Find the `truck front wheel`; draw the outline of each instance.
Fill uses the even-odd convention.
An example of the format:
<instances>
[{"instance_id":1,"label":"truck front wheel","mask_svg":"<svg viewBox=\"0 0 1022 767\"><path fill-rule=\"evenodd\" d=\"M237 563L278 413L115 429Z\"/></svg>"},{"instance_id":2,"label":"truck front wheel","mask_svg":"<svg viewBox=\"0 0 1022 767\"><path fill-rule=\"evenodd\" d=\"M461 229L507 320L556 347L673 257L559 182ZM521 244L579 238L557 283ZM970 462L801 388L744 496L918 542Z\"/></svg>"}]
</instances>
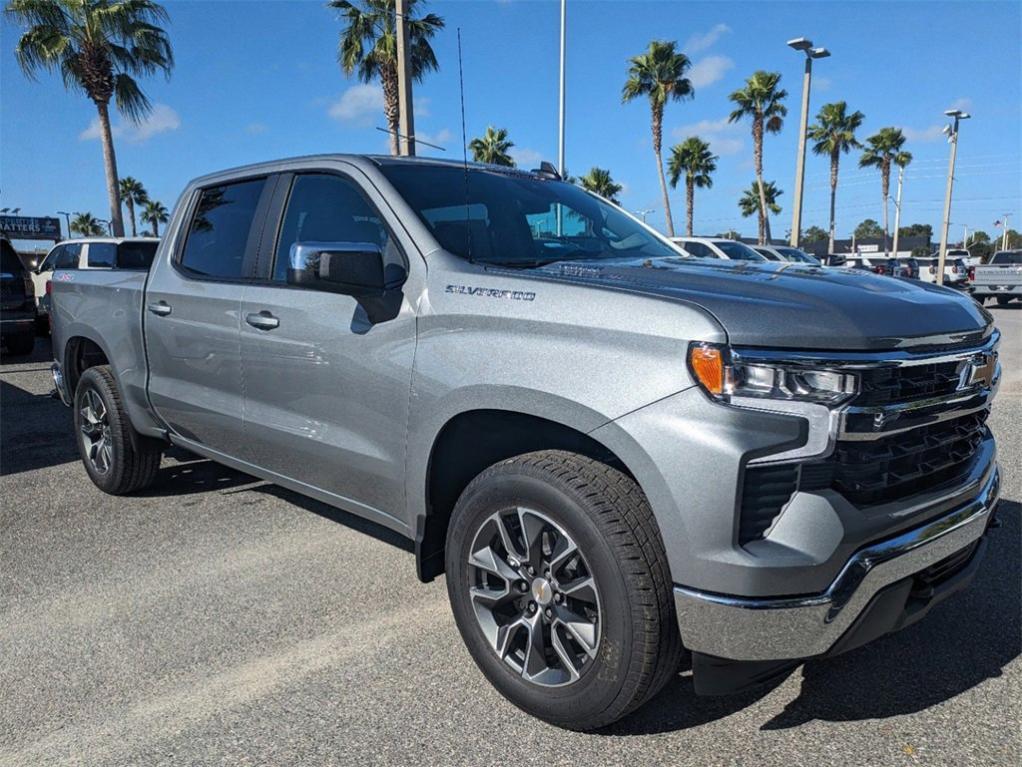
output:
<instances>
[{"instance_id":1,"label":"truck front wheel","mask_svg":"<svg viewBox=\"0 0 1022 767\"><path fill-rule=\"evenodd\" d=\"M134 492L148 487L154 480L158 471L162 454L162 443L135 433L124 410L117 384L109 367L104 365L89 368L82 374L75 391L73 413L78 445L85 469L96 486L108 494L119 495Z\"/></svg>"},{"instance_id":2,"label":"truck front wheel","mask_svg":"<svg viewBox=\"0 0 1022 767\"><path fill-rule=\"evenodd\" d=\"M473 658L486 677L510 701L527 712L556 725L579 730L598 729L628 714L656 694L678 669L683 650L674 613L672 586L662 539L647 500L633 479L612 467L576 454L556 450L524 454L493 465L473 480L460 497L450 521L446 551L447 585L456 623Z\"/></svg>"}]
</instances>

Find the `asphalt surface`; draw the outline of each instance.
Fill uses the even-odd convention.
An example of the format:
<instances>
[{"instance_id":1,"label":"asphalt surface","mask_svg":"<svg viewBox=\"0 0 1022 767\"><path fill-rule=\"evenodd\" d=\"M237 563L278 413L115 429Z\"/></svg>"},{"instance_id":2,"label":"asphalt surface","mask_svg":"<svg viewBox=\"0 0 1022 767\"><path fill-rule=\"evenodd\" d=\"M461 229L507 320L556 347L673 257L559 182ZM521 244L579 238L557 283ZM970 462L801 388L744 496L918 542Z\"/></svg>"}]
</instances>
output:
<instances>
[{"instance_id":1,"label":"asphalt surface","mask_svg":"<svg viewBox=\"0 0 1022 767\"><path fill-rule=\"evenodd\" d=\"M1022 693L1019 501L1022 497L1022 305L992 309L1005 335L1001 353L1008 372L992 416L1005 476L1001 519L976 582L915 626L836 659L811 663L772 688L728 698L694 698L690 676L682 674L644 709L599 735L564 732L528 717L503 700L478 673L458 636L446 600L445 583L419 584L407 546L378 527L278 488L177 451L165 458L157 485L140 497L106 497L89 482L76 456L69 411L47 396L49 348L43 340L31 360L0 368L0 765L355 765L372 764L659 765L1005 765L1022 763Z\"/></svg>"}]
</instances>

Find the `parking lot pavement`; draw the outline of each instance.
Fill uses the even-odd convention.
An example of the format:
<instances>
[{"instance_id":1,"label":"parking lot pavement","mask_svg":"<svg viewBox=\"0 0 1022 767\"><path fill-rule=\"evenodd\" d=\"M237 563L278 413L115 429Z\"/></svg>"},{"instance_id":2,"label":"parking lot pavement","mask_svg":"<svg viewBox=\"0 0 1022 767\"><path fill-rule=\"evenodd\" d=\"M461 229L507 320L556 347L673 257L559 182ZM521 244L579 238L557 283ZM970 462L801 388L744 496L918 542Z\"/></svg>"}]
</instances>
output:
<instances>
[{"instance_id":1,"label":"parking lot pavement","mask_svg":"<svg viewBox=\"0 0 1022 767\"><path fill-rule=\"evenodd\" d=\"M600 735L568 733L531 719L503 700L475 669L454 627L442 579L422 586L404 542L354 517L178 451L165 458L157 485L141 496L113 499L92 487L78 461L67 410L49 397L48 348L43 343L30 362L0 365L0 765L496 764L773 765L865 764L1006 765L1022 761L1022 693L1019 501L1022 497L1022 376L1008 374L992 417L1005 474L1001 529L995 530L978 578L968 591L939 606L920 624L839 658L810 664L772 688L728 698L693 698L691 678L683 673L644 709ZM993 309L1005 333L1002 351L1006 366L1022 373L1022 310L1022 306Z\"/></svg>"}]
</instances>

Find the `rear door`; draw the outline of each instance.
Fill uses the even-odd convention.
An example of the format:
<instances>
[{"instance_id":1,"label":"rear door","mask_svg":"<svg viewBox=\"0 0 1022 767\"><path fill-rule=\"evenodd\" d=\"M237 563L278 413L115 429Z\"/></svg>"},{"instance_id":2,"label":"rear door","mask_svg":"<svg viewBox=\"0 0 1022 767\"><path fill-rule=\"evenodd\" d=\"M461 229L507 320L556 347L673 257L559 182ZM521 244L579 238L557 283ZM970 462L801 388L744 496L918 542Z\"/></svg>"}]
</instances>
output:
<instances>
[{"instance_id":1,"label":"rear door","mask_svg":"<svg viewBox=\"0 0 1022 767\"><path fill-rule=\"evenodd\" d=\"M236 455L244 438L239 325L243 285L253 278L258 239L273 183L273 178L264 176L218 184L197 191L190 202L186 223L175 240L170 258L159 260L151 273L145 299L144 324L150 372L149 391L152 406L174 432L185 439L227 455Z\"/></svg>"},{"instance_id":2,"label":"rear door","mask_svg":"<svg viewBox=\"0 0 1022 767\"><path fill-rule=\"evenodd\" d=\"M421 290L424 269L421 260L410 270L408 260L413 248L377 191L367 182L342 173L308 171L282 177L276 194L283 211L279 226L264 234L266 282L246 285L241 313L242 362L246 390L244 460L324 493L340 505L392 526L404 508L404 457L415 334L414 298ZM288 255L295 242L372 243L382 248L388 268L402 268L409 275L390 318L372 323L355 297L287 284Z\"/></svg>"}]
</instances>

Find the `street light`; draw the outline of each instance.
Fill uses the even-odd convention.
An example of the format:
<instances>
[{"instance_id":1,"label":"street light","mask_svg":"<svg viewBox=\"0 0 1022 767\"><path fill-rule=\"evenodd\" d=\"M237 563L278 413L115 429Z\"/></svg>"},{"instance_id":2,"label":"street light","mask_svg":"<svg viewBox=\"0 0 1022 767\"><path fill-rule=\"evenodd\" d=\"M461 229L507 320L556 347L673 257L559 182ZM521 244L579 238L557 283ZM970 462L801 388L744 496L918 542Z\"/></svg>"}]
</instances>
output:
<instances>
[{"instance_id":1,"label":"street light","mask_svg":"<svg viewBox=\"0 0 1022 767\"><path fill-rule=\"evenodd\" d=\"M58 215L62 215L66 217L67 231L67 235L69 239L71 237L70 226L70 212L62 211L57 211Z\"/></svg>"},{"instance_id":2,"label":"street light","mask_svg":"<svg viewBox=\"0 0 1022 767\"><path fill-rule=\"evenodd\" d=\"M655 209L644 209L642 210L638 210L634 211L634 213L641 216L643 223L646 223L646 218L648 214L655 212Z\"/></svg>"},{"instance_id":3,"label":"street light","mask_svg":"<svg viewBox=\"0 0 1022 767\"><path fill-rule=\"evenodd\" d=\"M946 116L953 118L953 122L945 126L942 132L946 134L951 145L941 236L936 279L939 286L943 284L951 204L954 172L956 158L959 128L960 120L970 119L971 115L959 109L950 109L945 111Z\"/></svg>"},{"instance_id":4,"label":"street light","mask_svg":"<svg viewBox=\"0 0 1022 767\"><path fill-rule=\"evenodd\" d=\"M812 42L806 38L801 37L788 41L787 45L797 51L805 53L805 65L803 82L802 107L795 182L795 199L793 207L793 216L790 239L791 247L798 247L800 235L805 165L805 156L808 120L812 62L815 59L830 57L830 51L821 47L814 47Z\"/></svg>"}]
</instances>

